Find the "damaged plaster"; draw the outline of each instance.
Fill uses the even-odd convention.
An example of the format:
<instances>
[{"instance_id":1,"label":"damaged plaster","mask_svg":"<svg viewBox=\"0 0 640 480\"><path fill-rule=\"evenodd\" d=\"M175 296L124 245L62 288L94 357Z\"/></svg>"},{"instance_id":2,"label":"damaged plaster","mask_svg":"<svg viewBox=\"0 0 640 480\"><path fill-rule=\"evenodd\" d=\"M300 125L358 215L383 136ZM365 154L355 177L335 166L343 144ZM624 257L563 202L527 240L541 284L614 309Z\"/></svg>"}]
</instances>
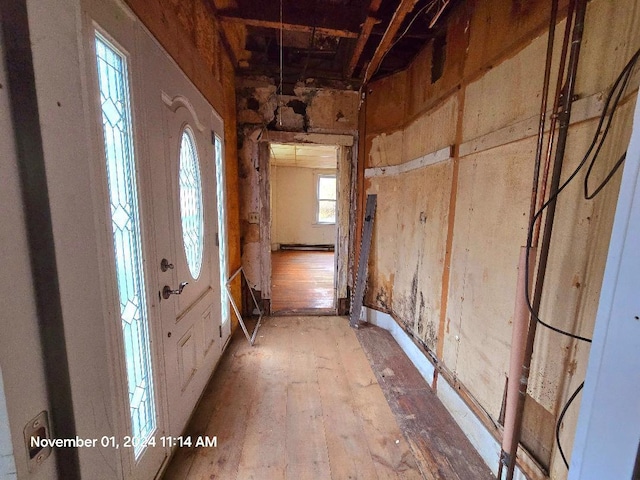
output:
<instances>
[{"instance_id":1,"label":"damaged plaster","mask_svg":"<svg viewBox=\"0 0 640 480\"><path fill-rule=\"evenodd\" d=\"M240 183L240 213L242 262L251 286L254 290L268 294L269 286L265 284L264 260L260 259L265 252L259 224L249 223L249 213L265 211L261 198L261 185L266 180L263 176L269 173L260 170L259 145L283 134L292 134L292 142L305 142L326 143L335 141L336 145L353 145L352 137L357 136L359 95L357 91L315 87L311 82L300 83L294 89L294 95L279 95L273 81L266 77L237 78L237 106ZM260 222L269 221L261 217Z\"/></svg>"}]
</instances>

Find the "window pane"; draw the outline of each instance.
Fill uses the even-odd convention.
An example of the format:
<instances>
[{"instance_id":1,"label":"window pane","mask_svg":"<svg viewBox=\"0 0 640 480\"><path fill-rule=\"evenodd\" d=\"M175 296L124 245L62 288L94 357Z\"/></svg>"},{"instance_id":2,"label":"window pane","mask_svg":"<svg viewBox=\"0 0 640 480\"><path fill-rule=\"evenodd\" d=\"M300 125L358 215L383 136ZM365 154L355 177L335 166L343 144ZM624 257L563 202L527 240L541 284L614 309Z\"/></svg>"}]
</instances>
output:
<instances>
[{"instance_id":1,"label":"window pane","mask_svg":"<svg viewBox=\"0 0 640 480\"><path fill-rule=\"evenodd\" d=\"M318 194L318 198L324 200L336 200L336 176L319 176Z\"/></svg>"},{"instance_id":2,"label":"window pane","mask_svg":"<svg viewBox=\"0 0 640 480\"><path fill-rule=\"evenodd\" d=\"M142 250L135 162L131 126L131 110L125 57L96 33L95 41L97 60L98 84L100 96L107 176L113 235L116 276L119 298L128 389L132 435L137 441L134 445L136 458L144 449L144 442L156 430L156 410L154 401L153 384L144 275L142 265Z\"/></svg>"},{"instance_id":3,"label":"window pane","mask_svg":"<svg viewBox=\"0 0 640 480\"><path fill-rule=\"evenodd\" d=\"M198 279L201 269L203 256L203 222L202 189L198 159L192 134L188 127L183 131L180 150L179 182L180 190L180 206L183 240L188 267L193 279Z\"/></svg>"},{"instance_id":4,"label":"window pane","mask_svg":"<svg viewBox=\"0 0 640 480\"><path fill-rule=\"evenodd\" d=\"M226 232L225 186L224 161L222 154L222 141L216 134L215 139L216 182L217 186L216 191L218 211L219 252L220 266L221 304L221 314L222 318L220 322L224 325L230 319L229 300L226 289L226 284L228 277L227 243Z\"/></svg>"},{"instance_id":5,"label":"window pane","mask_svg":"<svg viewBox=\"0 0 640 480\"><path fill-rule=\"evenodd\" d=\"M336 202L332 200L319 200L319 204L318 223L335 223L336 217Z\"/></svg>"}]
</instances>

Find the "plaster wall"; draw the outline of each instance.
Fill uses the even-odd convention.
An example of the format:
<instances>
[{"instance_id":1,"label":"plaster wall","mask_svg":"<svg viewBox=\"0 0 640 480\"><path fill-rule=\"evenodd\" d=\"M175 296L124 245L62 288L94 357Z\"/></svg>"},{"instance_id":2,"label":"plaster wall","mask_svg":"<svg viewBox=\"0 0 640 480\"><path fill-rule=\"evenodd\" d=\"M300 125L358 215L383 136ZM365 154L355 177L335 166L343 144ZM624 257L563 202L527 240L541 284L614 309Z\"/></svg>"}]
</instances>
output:
<instances>
[{"instance_id":1,"label":"plaster wall","mask_svg":"<svg viewBox=\"0 0 640 480\"><path fill-rule=\"evenodd\" d=\"M479 0L453 10L448 22L445 70L441 79L430 82L431 45L418 55L408 70L371 84L367 91L366 164L368 168L402 164L451 144L454 148L453 158L406 173L365 178L365 191L379 195L365 304L390 314L422 347L424 353L436 362L444 378L468 392L489 429L501 436L500 417L509 360L519 249L525 244L546 44L549 7L541 2L511 2L512 9L497 8L495 0ZM582 175L560 196L540 316L554 325L588 337L592 334L619 185L619 173L594 201L582 199ZM579 102L600 101L630 56L640 47L640 1L589 1L576 90L578 96L566 152L563 179L579 164L595 130L598 113L580 114ZM528 468L531 476L564 478L568 475L549 432L566 400L584 378L590 347L539 327L528 391L531 403L524 415L529 448L546 468ZM595 186L617 160L628 144L638 82L636 78L626 94L593 178ZM565 417L561 436L565 452L570 452L579 409L576 404ZM555 58L557 63L565 21L558 22L556 33ZM558 66L552 68L552 88Z\"/></svg>"},{"instance_id":2,"label":"plaster wall","mask_svg":"<svg viewBox=\"0 0 640 480\"><path fill-rule=\"evenodd\" d=\"M336 170L320 170L298 167L271 166L272 190L272 231L271 240L272 244L298 244L311 245L328 244L335 245L336 228L335 224L319 224L316 220L317 189L316 184L318 174L336 174Z\"/></svg>"},{"instance_id":3,"label":"plaster wall","mask_svg":"<svg viewBox=\"0 0 640 480\"><path fill-rule=\"evenodd\" d=\"M237 79L238 156L240 191L240 216L242 263L251 287L260 292L263 298L269 298L268 274L264 270L270 268L265 260L264 242L268 242L258 223L249 223L249 213L264 212L266 197L262 195L260 185L272 180L266 169L260 169L260 144L275 141L282 143L316 143L340 145L350 148L353 144L353 137L357 135L359 96L357 91L315 86L311 83L301 83L295 87L293 95L278 95L273 81L264 77L249 77ZM339 178L344 176L347 190L350 185L351 171L355 161L350 154L342 154L338 160ZM345 220L345 228L341 228L341 244L348 245L352 240L348 238L348 224ZM341 298L346 296L346 281L338 293ZM346 199L349 195L346 191L338 195ZM260 222L269 221L260 214ZM350 214L343 208L346 220ZM327 244L336 240L334 234Z\"/></svg>"}]
</instances>

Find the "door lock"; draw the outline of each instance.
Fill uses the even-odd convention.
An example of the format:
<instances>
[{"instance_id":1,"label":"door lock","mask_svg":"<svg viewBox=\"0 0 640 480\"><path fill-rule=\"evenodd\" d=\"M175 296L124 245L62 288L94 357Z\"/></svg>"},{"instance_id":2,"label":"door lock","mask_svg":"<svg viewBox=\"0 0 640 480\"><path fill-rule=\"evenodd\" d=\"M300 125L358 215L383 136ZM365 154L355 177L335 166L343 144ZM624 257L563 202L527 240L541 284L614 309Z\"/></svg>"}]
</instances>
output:
<instances>
[{"instance_id":1,"label":"door lock","mask_svg":"<svg viewBox=\"0 0 640 480\"><path fill-rule=\"evenodd\" d=\"M31 473L36 470L50 455L52 451L51 440L51 433L49 423L48 415L47 411L42 411L24 427L24 437L27 454L28 469Z\"/></svg>"},{"instance_id":2,"label":"door lock","mask_svg":"<svg viewBox=\"0 0 640 480\"><path fill-rule=\"evenodd\" d=\"M164 257L161 261L161 271L164 272L165 272L170 269L174 269L174 265L171 263L165 258Z\"/></svg>"},{"instance_id":3,"label":"door lock","mask_svg":"<svg viewBox=\"0 0 640 480\"><path fill-rule=\"evenodd\" d=\"M165 285L162 291L162 297L165 299L169 299L172 294L175 295L180 295L184 289L185 286L188 285L188 282L181 282L178 288L179 289L172 289L167 285Z\"/></svg>"}]
</instances>

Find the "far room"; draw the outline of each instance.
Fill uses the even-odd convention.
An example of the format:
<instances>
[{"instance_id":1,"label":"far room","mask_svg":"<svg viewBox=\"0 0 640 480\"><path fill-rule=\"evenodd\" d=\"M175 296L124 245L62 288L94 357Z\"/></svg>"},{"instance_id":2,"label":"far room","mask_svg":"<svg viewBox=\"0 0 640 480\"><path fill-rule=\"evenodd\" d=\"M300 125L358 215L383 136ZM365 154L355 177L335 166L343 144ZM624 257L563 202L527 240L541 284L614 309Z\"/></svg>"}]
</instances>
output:
<instances>
[{"instance_id":1,"label":"far room","mask_svg":"<svg viewBox=\"0 0 640 480\"><path fill-rule=\"evenodd\" d=\"M272 311L280 313L296 313L312 310L316 313L335 314L336 302L335 276L336 266L336 221L338 216L337 187L337 146L271 143L270 148L271 259L272 267Z\"/></svg>"}]
</instances>

